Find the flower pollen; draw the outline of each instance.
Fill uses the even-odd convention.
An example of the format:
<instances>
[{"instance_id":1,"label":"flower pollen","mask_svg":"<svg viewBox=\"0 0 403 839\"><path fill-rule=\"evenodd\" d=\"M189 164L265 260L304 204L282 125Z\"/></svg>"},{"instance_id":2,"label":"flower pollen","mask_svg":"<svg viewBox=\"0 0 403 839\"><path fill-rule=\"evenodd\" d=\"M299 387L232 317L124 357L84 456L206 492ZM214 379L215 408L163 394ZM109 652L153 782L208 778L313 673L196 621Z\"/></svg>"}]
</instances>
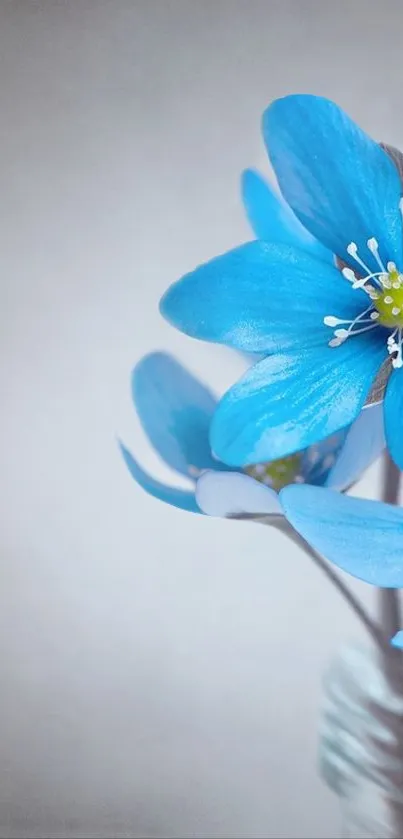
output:
<instances>
[{"instance_id":1,"label":"flower pollen","mask_svg":"<svg viewBox=\"0 0 403 839\"><path fill-rule=\"evenodd\" d=\"M301 454L294 454L289 456L267 463L248 466L244 468L245 473L264 484L272 488L277 491L290 484L295 483L304 483L303 477L300 473L301 461Z\"/></svg>"}]
</instances>

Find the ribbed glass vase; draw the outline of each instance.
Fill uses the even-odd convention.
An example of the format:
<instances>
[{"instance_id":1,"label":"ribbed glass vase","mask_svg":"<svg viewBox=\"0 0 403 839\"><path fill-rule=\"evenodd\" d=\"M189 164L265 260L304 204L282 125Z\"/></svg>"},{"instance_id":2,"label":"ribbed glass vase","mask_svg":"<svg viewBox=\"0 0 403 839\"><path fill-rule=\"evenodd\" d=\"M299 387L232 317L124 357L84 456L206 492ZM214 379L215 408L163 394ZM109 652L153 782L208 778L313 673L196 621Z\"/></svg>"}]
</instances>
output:
<instances>
[{"instance_id":1,"label":"ribbed glass vase","mask_svg":"<svg viewBox=\"0 0 403 839\"><path fill-rule=\"evenodd\" d=\"M341 837L403 839L403 657L401 652L391 648L384 653L352 647L344 649L329 667L324 680L324 698L320 738L320 765L323 778L340 799L341 811Z\"/></svg>"}]
</instances>

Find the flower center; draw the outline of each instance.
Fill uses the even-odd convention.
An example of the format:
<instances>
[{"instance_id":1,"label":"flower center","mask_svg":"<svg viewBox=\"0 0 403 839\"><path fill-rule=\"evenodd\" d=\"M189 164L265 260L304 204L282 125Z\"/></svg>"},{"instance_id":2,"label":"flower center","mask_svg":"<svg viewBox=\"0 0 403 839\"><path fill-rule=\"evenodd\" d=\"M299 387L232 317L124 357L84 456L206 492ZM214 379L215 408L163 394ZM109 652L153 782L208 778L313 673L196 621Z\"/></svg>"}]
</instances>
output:
<instances>
[{"instance_id":1,"label":"flower center","mask_svg":"<svg viewBox=\"0 0 403 839\"><path fill-rule=\"evenodd\" d=\"M300 473L301 459L301 455L297 453L268 463L259 464L245 467L244 471L250 476L277 491L281 489L285 486L292 483L303 483L303 478Z\"/></svg>"},{"instance_id":2,"label":"flower center","mask_svg":"<svg viewBox=\"0 0 403 839\"><path fill-rule=\"evenodd\" d=\"M392 358L392 365L396 368L403 367L403 273L399 272L394 262L389 261L385 267L379 255L377 240L373 237L367 241L368 249L378 263L379 271L372 272L358 253L357 245L353 242L348 245L347 251L357 264L357 270L345 266L342 270L342 274L352 285L353 289L362 289L368 296L371 302L367 308L351 321L330 315L324 316L324 324L330 327L335 327L334 336L329 342L329 346L336 347L352 336L372 330L381 326L391 330L387 340L387 349Z\"/></svg>"},{"instance_id":3,"label":"flower center","mask_svg":"<svg viewBox=\"0 0 403 839\"><path fill-rule=\"evenodd\" d=\"M403 276L396 271L398 270L391 270L381 279L381 283L383 279L384 290L377 292L377 297L374 296L374 304L379 314L378 323L386 327L393 328L397 327L402 329L403 325Z\"/></svg>"}]
</instances>

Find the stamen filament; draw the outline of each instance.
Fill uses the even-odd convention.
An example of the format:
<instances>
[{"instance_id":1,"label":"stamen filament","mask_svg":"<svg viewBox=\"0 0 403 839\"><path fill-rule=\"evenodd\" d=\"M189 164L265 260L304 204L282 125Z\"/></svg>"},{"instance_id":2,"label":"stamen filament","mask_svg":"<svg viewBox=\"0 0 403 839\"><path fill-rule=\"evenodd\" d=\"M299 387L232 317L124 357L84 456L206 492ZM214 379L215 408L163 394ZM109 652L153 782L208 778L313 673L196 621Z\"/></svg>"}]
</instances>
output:
<instances>
[{"instance_id":1,"label":"stamen filament","mask_svg":"<svg viewBox=\"0 0 403 839\"><path fill-rule=\"evenodd\" d=\"M381 277L386 272L382 271L373 273L361 278L355 279L352 286L354 290L355 289L357 288L361 288L366 285L367 280L374 278L380 278L380 282L383 284Z\"/></svg>"},{"instance_id":2,"label":"stamen filament","mask_svg":"<svg viewBox=\"0 0 403 839\"><path fill-rule=\"evenodd\" d=\"M378 244L377 240L372 236L367 242L367 246L368 248L375 258L380 268L383 273L387 273L387 272L380 258L378 248Z\"/></svg>"},{"instance_id":3,"label":"stamen filament","mask_svg":"<svg viewBox=\"0 0 403 839\"><path fill-rule=\"evenodd\" d=\"M358 255L358 250L357 246L355 242L351 242L347 247L347 251L353 258L366 272L369 276L371 274L371 270L366 264Z\"/></svg>"}]
</instances>

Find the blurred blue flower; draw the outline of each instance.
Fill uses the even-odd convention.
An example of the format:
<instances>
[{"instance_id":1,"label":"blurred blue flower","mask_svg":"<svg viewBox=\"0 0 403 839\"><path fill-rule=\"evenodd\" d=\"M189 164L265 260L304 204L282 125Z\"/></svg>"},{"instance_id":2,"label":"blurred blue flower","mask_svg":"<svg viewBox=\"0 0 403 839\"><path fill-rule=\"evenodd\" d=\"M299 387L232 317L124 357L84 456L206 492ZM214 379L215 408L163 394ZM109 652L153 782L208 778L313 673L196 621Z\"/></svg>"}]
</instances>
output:
<instances>
[{"instance_id":1,"label":"blurred blue flower","mask_svg":"<svg viewBox=\"0 0 403 839\"><path fill-rule=\"evenodd\" d=\"M263 116L263 132L271 162L289 210L279 205L275 216L270 195L252 174L245 175L244 188L249 215L259 238L199 267L172 286L161 301L161 313L178 328L195 337L265 355L222 399L211 426L211 447L221 459L231 465L243 465L280 458L300 450L344 428L358 417L380 368L392 370L386 390L384 409L387 444L396 463L403 468L403 435L400 430L403 407L403 259L402 186L395 158L372 140L335 104L321 97L297 95L275 101ZM292 222L293 233L284 234Z\"/></svg>"},{"instance_id":2,"label":"blurred blue flower","mask_svg":"<svg viewBox=\"0 0 403 839\"><path fill-rule=\"evenodd\" d=\"M210 391L173 358L163 352L155 352L143 358L134 369L132 376L132 392L134 404L142 426L152 445L165 463L192 484L192 489L187 491L160 483L148 474L122 443L121 450L127 466L133 478L147 493L174 506L190 511L222 516L240 513L265 513L282 512L278 492L286 483L299 482L344 489L357 480L362 472L380 453L384 445L382 412L379 406L367 409L352 426L301 452L273 463L260 464L232 471L212 455L209 443L209 429L217 403ZM197 481L197 501L194 493Z\"/></svg>"}]
</instances>

